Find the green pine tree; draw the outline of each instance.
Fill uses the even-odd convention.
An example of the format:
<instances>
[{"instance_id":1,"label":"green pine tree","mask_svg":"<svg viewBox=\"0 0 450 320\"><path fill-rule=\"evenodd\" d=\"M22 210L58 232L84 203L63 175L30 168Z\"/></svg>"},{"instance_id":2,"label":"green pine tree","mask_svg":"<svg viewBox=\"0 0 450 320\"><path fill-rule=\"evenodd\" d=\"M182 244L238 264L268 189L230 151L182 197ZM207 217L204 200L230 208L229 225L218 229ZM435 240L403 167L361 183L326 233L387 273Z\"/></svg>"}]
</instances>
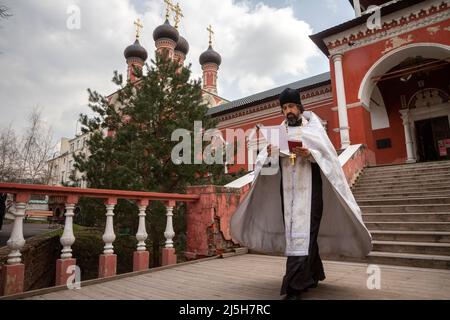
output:
<instances>
[{"instance_id":1,"label":"green pine tree","mask_svg":"<svg viewBox=\"0 0 450 320\"><path fill-rule=\"evenodd\" d=\"M216 127L216 123L207 113L207 106L202 98L200 80L190 80L190 66L182 67L161 56L157 56L150 66L146 66L146 74L141 74L137 68L133 71L142 79L134 86L129 82L124 83L122 76L115 72L113 82L119 86L114 99L108 99L96 92L89 90L89 106L94 115L81 114L80 119L83 126L82 131L91 135L87 143L90 155L80 154L75 157L75 168L84 174L90 188L97 188L174 193L184 193L187 186L194 185L224 183L224 168L222 164L174 164L171 159L172 148L180 142L171 140L172 132L179 127L192 131L195 121L202 121L204 130ZM164 243L165 209L161 203L154 202L148 210L148 224L149 242L153 249L154 265L158 264L159 247ZM135 234L138 222L136 205L129 201L119 201L115 211L115 227L120 226ZM89 224L101 226L104 222L104 210L99 201L82 200L81 212L91 216L84 221L90 220ZM175 211L174 220L174 227L177 234L175 240L182 241L185 230L183 206ZM194 147L194 134L191 138L192 155ZM113 134L106 135L105 131Z\"/></svg>"}]
</instances>

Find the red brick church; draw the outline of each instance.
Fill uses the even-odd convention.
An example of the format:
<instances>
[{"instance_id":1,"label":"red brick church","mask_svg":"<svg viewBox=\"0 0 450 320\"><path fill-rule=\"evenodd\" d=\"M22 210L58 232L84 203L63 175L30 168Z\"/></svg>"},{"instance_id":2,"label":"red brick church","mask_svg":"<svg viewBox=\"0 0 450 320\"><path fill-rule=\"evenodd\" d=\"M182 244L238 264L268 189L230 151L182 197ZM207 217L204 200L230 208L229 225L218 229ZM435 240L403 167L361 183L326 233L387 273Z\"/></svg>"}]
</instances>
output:
<instances>
[{"instance_id":1,"label":"red brick church","mask_svg":"<svg viewBox=\"0 0 450 320\"><path fill-rule=\"evenodd\" d=\"M374 152L377 164L388 164L450 159L450 62L450 6L448 1L389 1L361 0L351 2L355 9L356 17L352 20L310 36L312 40L330 60L330 72L318 75L211 108L210 114L220 120L219 128L241 128L246 130L259 124L268 125L279 124L282 120L276 96L286 87L300 89L301 97L306 109L313 111L321 117L331 140L337 149L344 149L352 144L364 144ZM369 24L370 18L378 13L379 21L375 29ZM366 11L370 5L378 5L378 11Z\"/></svg>"},{"instance_id":2,"label":"red brick church","mask_svg":"<svg viewBox=\"0 0 450 320\"><path fill-rule=\"evenodd\" d=\"M213 48L210 36L209 48L198 57L203 71L203 90L205 99L210 106L209 114L219 120L218 129L242 129L248 132L260 125L278 125L282 120L277 98L280 92L287 87L299 89L305 109L313 111L322 119L331 140L337 150L346 149L349 145L364 144L373 154L376 164L395 164L450 159L450 6L449 1L435 0L384 1L380 0L354 0L349 3L355 9L355 18L344 23L310 36L312 40L329 59L330 72L307 78L230 102L218 95L217 80L222 57ZM174 59L183 64L190 45L178 32L177 25L172 26L167 19L165 23L155 29L153 35L157 52L166 51ZM137 41L124 51L130 71L132 65L142 66L148 55ZM247 135L247 162L257 144ZM231 172L248 166L242 164L231 166Z\"/></svg>"}]
</instances>

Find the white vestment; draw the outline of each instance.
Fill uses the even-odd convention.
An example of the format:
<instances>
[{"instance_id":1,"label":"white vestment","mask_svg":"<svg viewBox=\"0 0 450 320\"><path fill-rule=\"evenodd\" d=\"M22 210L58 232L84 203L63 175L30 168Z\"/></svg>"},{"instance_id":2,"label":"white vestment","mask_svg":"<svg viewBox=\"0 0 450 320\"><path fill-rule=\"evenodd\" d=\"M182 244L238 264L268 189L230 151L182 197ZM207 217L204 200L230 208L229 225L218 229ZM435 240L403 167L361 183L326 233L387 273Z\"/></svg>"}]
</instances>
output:
<instances>
[{"instance_id":1,"label":"white vestment","mask_svg":"<svg viewBox=\"0 0 450 320\"><path fill-rule=\"evenodd\" d=\"M284 189L282 194L291 193L290 199L284 196L284 200L289 199L293 202L284 205L284 223L283 218L281 192L281 174L279 168L272 174L265 174L263 166L268 160L267 151L263 150L259 154L255 168L254 180L248 194L239 206L233 216L230 225L232 237L242 245L259 252L302 256L308 254L311 201L311 165L308 160L297 158L295 168L290 168L290 158L281 158L281 164L283 168L283 178L288 173L283 185L292 189ZM309 149L314 161L320 166L322 179L323 211L318 240L320 253L328 257L335 256L348 256L357 257L366 256L370 251L372 247L370 234L362 221L361 212L348 185L336 152L327 135L319 118L311 111L304 112L303 116L308 122L301 127L300 139L305 147ZM283 122L279 130L286 130Z\"/></svg>"}]
</instances>

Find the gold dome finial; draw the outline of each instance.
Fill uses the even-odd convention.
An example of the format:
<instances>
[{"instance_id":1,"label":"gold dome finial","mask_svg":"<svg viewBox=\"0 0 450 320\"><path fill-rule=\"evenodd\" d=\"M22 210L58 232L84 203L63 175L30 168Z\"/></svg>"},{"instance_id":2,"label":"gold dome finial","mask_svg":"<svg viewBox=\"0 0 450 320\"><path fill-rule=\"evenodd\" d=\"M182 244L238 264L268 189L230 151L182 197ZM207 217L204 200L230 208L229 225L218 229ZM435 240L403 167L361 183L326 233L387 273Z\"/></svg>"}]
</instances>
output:
<instances>
[{"instance_id":1,"label":"gold dome finial","mask_svg":"<svg viewBox=\"0 0 450 320\"><path fill-rule=\"evenodd\" d=\"M212 36L214 33L210 24L208 28L207 29L207 30L209 33L209 45L212 45Z\"/></svg>"},{"instance_id":2,"label":"gold dome finial","mask_svg":"<svg viewBox=\"0 0 450 320\"><path fill-rule=\"evenodd\" d=\"M136 28L136 39L139 39L140 31L143 27L141 20L138 18L134 23L134 24Z\"/></svg>"},{"instance_id":3,"label":"gold dome finial","mask_svg":"<svg viewBox=\"0 0 450 320\"><path fill-rule=\"evenodd\" d=\"M174 7L172 2L170 1L172 0L164 0L164 1L166 5L166 17L165 17L167 21L169 19L170 11L173 10Z\"/></svg>"},{"instance_id":4,"label":"gold dome finial","mask_svg":"<svg viewBox=\"0 0 450 320\"><path fill-rule=\"evenodd\" d=\"M177 3L175 7L172 8L172 9L175 13L175 19L174 17L175 25L176 30L178 27L178 25L181 19L181 17L185 17L184 16L182 13L181 6L180 8L179 3Z\"/></svg>"}]
</instances>

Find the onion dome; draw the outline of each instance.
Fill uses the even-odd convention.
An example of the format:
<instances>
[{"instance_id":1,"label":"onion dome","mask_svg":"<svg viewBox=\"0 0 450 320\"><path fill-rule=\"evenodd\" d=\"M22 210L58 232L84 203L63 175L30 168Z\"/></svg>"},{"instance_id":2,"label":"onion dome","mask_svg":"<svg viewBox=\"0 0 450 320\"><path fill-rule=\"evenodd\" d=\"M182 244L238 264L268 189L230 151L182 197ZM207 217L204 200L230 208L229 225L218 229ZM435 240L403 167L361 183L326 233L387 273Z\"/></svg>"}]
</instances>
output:
<instances>
[{"instance_id":1,"label":"onion dome","mask_svg":"<svg viewBox=\"0 0 450 320\"><path fill-rule=\"evenodd\" d=\"M201 54L199 60L200 64L203 65L209 63L213 63L219 65L221 64L221 57L219 53L218 53L214 50L213 49L211 45L209 45L208 49Z\"/></svg>"},{"instance_id":2,"label":"onion dome","mask_svg":"<svg viewBox=\"0 0 450 320\"><path fill-rule=\"evenodd\" d=\"M166 19L164 23L156 28L153 33L153 37L154 41L156 41L163 38L167 38L173 40L174 42L178 42L179 36L177 29L170 25L169 21Z\"/></svg>"},{"instance_id":3,"label":"onion dome","mask_svg":"<svg viewBox=\"0 0 450 320\"><path fill-rule=\"evenodd\" d=\"M143 60L144 61L146 61L148 57L148 54L145 48L141 46L137 38L134 43L126 48L124 52L124 55L126 59L133 58L139 58Z\"/></svg>"},{"instance_id":4,"label":"onion dome","mask_svg":"<svg viewBox=\"0 0 450 320\"><path fill-rule=\"evenodd\" d=\"M179 37L177 44L175 48L175 51L179 51L183 53L185 55L187 55L189 51L189 45L187 41L184 37L180 36Z\"/></svg>"}]
</instances>

